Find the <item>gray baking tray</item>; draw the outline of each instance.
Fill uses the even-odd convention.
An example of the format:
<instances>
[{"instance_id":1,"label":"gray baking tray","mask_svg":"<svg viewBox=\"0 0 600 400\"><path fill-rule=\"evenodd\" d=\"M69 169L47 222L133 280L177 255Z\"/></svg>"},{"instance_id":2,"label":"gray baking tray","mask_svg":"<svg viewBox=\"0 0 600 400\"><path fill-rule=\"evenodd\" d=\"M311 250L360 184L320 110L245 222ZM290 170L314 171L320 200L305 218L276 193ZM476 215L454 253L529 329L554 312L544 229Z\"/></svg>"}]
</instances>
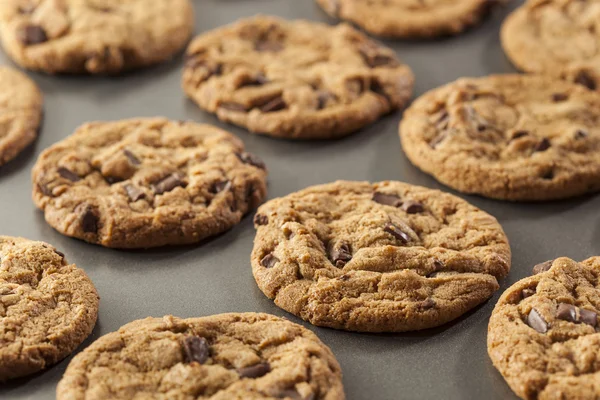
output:
<instances>
[{"instance_id":1,"label":"gray baking tray","mask_svg":"<svg viewBox=\"0 0 600 400\"><path fill-rule=\"evenodd\" d=\"M349 400L395 399L516 399L491 363L486 352L486 335L489 316L502 290L529 274L533 264L560 256L566 256L580 260L600 253L600 197L589 196L566 201L537 204L514 204L455 193L413 167L402 153L397 132L401 114L396 113L345 139L321 142L292 142L251 135L242 129L220 123L215 117L201 111L185 98L180 88L182 60L181 55L169 63L117 78L57 77L29 73L45 92L45 117L39 140L17 159L0 169L0 233L50 242L65 253L70 261L84 268L93 280L101 296L99 319L93 333L77 352L99 337L135 319L168 314L184 317L201 316L226 312L264 312L286 317L311 329L333 350L343 369L346 394ZM240 136L249 149L262 157L269 167L269 198L282 196L307 186L341 179L356 180L398 180L452 192L496 216L509 236L513 252L513 266L508 278L501 282L502 289L488 302L453 322L437 329L403 334L361 334L314 327L279 309L259 291L252 276L249 260L254 234L251 215L230 231L201 245L143 251L120 251L107 249L62 236L47 225L31 201L30 171L39 153L45 148L71 134L78 125L91 120L107 120L158 115L176 119L189 119L221 126ZM503 54L499 41L499 28L504 17L521 2L517 1L510 6L496 11L480 26L456 37L433 41L386 41L416 73L416 95L463 76L474 76L515 71ZM310 0L196 0L196 32L200 33L246 16L262 13L334 23ZM0 389L0 399L54 399L56 387L71 357L44 372L4 384ZM4 55L0 55L1 64L13 65Z\"/></svg>"}]
</instances>

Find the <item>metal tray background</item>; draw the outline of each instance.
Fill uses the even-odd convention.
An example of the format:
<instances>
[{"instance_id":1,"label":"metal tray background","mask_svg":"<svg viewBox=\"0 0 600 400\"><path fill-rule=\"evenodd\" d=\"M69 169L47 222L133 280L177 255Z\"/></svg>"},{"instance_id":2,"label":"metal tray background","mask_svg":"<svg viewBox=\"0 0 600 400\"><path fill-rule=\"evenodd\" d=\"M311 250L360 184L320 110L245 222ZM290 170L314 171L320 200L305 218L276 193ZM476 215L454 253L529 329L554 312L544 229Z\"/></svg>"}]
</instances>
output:
<instances>
[{"instance_id":1,"label":"metal tray background","mask_svg":"<svg viewBox=\"0 0 600 400\"><path fill-rule=\"evenodd\" d=\"M567 201L538 204L514 204L458 194L497 217L510 238L513 252L513 266L508 278L501 282L502 289L488 302L453 322L436 329L404 334L359 334L314 327L279 309L259 291L252 276L249 260L254 234L251 216L227 233L197 246L139 251L122 251L107 249L62 236L45 223L42 213L35 209L31 200L30 170L43 149L71 134L75 128L86 121L162 115L175 119L190 119L220 126L240 136L250 150L263 157L270 170L269 198L282 196L310 185L341 179L375 181L393 179L453 192L412 166L402 153L396 130L402 113L396 113L345 139L325 142L292 142L251 135L242 129L222 124L214 117L201 111L184 96L180 87L182 56L169 63L117 78L55 77L30 73L45 93L45 118L39 140L17 159L0 169L0 233L47 241L65 253L68 259L87 271L101 295L99 320L92 334L77 352L99 337L135 319L168 314L184 317L201 316L226 312L265 312L286 317L311 329L333 350L343 369L345 389L349 400L392 399L516 399L491 363L485 350L488 318L501 292L514 282L528 275L533 264L560 256L583 259L600 253L600 197L589 196ZM515 71L503 54L498 37L499 27L506 14L522 2L516 1L511 6L496 11L481 25L459 36L433 41L386 41L416 73L416 95L460 77ZM302 18L333 23L311 0L196 0L196 34L256 13L280 15L289 18ZM0 399L54 399L56 386L69 362L70 357L45 372L3 384L0 388ZM2 54L1 64L13 64Z\"/></svg>"}]
</instances>

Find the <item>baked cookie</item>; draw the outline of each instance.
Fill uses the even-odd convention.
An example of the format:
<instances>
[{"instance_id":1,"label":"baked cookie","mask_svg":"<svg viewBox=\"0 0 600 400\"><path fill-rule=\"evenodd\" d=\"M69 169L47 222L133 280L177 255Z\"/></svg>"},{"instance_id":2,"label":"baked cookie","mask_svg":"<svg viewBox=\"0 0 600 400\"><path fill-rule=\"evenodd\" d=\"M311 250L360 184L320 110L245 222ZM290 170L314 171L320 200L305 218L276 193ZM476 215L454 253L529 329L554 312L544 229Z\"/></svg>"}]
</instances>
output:
<instances>
[{"instance_id":1,"label":"baked cookie","mask_svg":"<svg viewBox=\"0 0 600 400\"><path fill-rule=\"evenodd\" d=\"M315 0L324 10L333 17L352 22L369 32L379 36L395 38L429 38L448 35L455 35L476 24L486 15L492 5L502 2L504 0Z\"/></svg>"},{"instance_id":2,"label":"baked cookie","mask_svg":"<svg viewBox=\"0 0 600 400\"><path fill-rule=\"evenodd\" d=\"M94 286L84 271L72 264L68 264L63 254L50 245L21 238L0 236L0 381L25 376L44 369L58 362L75 350L92 331L97 319L99 298Z\"/></svg>"},{"instance_id":3,"label":"baked cookie","mask_svg":"<svg viewBox=\"0 0 600 400\"><path fill-rule=\"evenodd\" d=\"M205 33L192 41L187 51L187 59L183 79L183 89L201 108L217 115L219 119L244 127L253 132L272 136L297 139L323 139L344 136L373 122L385 114L403 107L411 97L414 79L411 70L397 59L393 50L379 45L346 24L333 27L324 24L300 20L288 21L274 17L260 16L241 20L234 24Z\"/></svg>"},{"instance_id":4,"label":"baked cookie","mask_svg":"<svg viewBox=\"0 0 600 400\"><path fill-rule=\"evenodd\" d=\"M280 307L315 325L354 331L381 332L397 332L423 329L438 326L456 318L489 298L499 288L497 280L509 273L511 256L508 240L496 219L455 196L399 182L376 183L339 181L334 183L311 187L267 203L260 208L255 218L257 233L251 260L254 276L260 289Z\"/></svg>"},{"instance_id":5,"label":"baked cookie","mask_svg":"<svg viewBox=\"0 0 600 400\"><path fill-rule=\"evenodd\" d=\"M257 157L245 151L243 143L235 136L212 126L154 118L90 123L82 126L74 134L44 151L33 168L33 198L36 205L45 212L46 222L63 234L108 247L123 248L141 248L194 243L223 232L240 222L242 217L260 204L266 196L266 172L264 163Z\"/></svg>"},{"instance_id":6,"label":"baked cookie","mask_svg":"<svg viewBox=\"0 0 600 400\"><path fill-rule=\"evenodd\" d=\"M113 74L159 63L169 59L184 47L192 33L194 26L193 7L189 0L152 0L151 7L148 0L1 0L0 5L0 38L5 50L14 61L25 68L52 73L70 73Z\"/></svg>"},{"instance_id":7,"label":"baked cookie","mask_svg":"<svg viewBox=\"0 0 600 400\"><path fill-rule=\"evenodd\" d=\"M301 326L271 315L251 313L238 313L186 319L172 317L148 318L130 323L96 341L72 360L57 388L57 400L150 398L158 400L177 399L250 400L266 399L309 400L341 400L345 398L342 385L340 367L330 350L311 332Z\"/></svg>"},{"instance_id":8,"label":"baked cookie","mask_svg":"<svg viewBox=\"0 0 600 400\"><path fill-rule=\"evenodd\" d=\"M43 97L36 84L25 75L9 67L0 66L0 117L0 166L15 158L19 153L36 139L42 115Z\"/></svg>"},{"instance_id":9,"label":"baked cookie","mask_svg":"<svg viewBox=\"0 0 600 400\"><path fill-rule=\"evenodd\" d=\"M491 316L488 331L488 352L494 364L517 395L523 399L532 400L569 399L600 399L600 326L598 320L600 309L600 257L595 257L579 263L564 257L534 267L535 275L517 282L502 295Z\"/></svg>"},{"instance_id":10,"label":"baked cookie","mask_svg":"<svg viewBox=\"0 0 600 400\"><path fill-rule=\"evenodd\" d=\"M592 90L600 90L600 53L597 49L600 45L600 0L529 0L506 19L501 30L502 45L507 55L516 66L523 71L546 74L550 76L565 79L583 85Z\"/></svg>"},{"instance_id":11,"label":"baked cookie","mask_svg":"<svg viewBox=\"0 0 600 400\"><path fill-rule=\"evenodd\" d=\"M433 90L420 97L405 113L399 129L404 151L413 164L445 184L462 192L478 194L488 197L507 200L538 201L572 197L600 189L600 132L597 121L600 117L600 95L575 84L543 76L521 75L496 75L482 78L465 78Z\"/></svg>"}]
</instances>

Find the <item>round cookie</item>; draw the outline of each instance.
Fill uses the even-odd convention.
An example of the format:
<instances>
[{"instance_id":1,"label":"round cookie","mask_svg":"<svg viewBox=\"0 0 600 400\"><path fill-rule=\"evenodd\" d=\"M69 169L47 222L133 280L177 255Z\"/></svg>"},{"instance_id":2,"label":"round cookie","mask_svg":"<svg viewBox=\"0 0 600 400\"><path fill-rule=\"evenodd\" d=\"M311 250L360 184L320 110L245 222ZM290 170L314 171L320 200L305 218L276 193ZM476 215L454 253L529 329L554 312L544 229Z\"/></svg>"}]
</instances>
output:
<instances>
[{"instance_id":1,"label":"round cookie","mask_svg":"<svg viewBox=\"0 0 600 400\"><path fill-rule=\"evenodd\" d=\"M596 0L579 1L575 0L530 0L511 14L505 21L501 31L501 41L505 52L512 62L520 69L527 72L546 74L550 76L565 79L583 85L592 90L600 90L600 53L597 49L600 45L600 1Z\"/></svg>"},{"instance_id":2,"label":"round cookie","mask_svg":"<svg viewBox=\"0 0 600 400\"><path fill-rule=\"evenodd\" d=\"M217 115L219 119L244 127L253 132L278 137L297 139L324 139L344 136L373 122L386 114L403 107L411 97L414 78L410 68L400 62L393 51L377 44L345 23L335 27L302 20L288 21L274 17L260 16L241 20L234 24L205 33L193 40L187 51L187 60L182 83L185 91L201 108Z\"/></svg>"},{"instance_id":3,"label":"round cookie","mask_svg":"<svg viewBox=\"0 0 600 400\"><path fill-rule=\"evenodd\" d=\"M52 146L41 154L33 170L33 198L36 205L45 212L46 222L63 234L108 247L123 248L141 248L194 243L223 232L240 222L243 216L259 205L266 196L266 172L264 163L257 157L245 151L243 143L235 136L212 126L156 118L89 123L82 126L71 136Z\"/></svg>"},{"instance_id":4,"label":"round cookie","mask_svg":"<svg viewBox=\"0 0 600 400\"><path fill-rule=\"evenodd\" d=\"M502 2L502 0L345 0L316 0L323 10L333 17L352 22L370 33L380 36L394 38L430 38L448 35L455 35L476 24L487 14L492 5Z\"/></svg>"},{"instance_id":5,"label":"round cookie","mask_svg":"<svg viewBox=\"0 0 600 400\"><path fill-rule=\"evenodd\" d=\"M159 63L169 59L182 49L191 36L194 26L194 10L189 0L153 0L150 7L147 0L3 0L0 4L0 38L5 50L14 61L25 68L52 73L114 74Z\"/></svg>"},{"instance_id":6,"label":"round cookie","mask_svg":"<svg viewBox=\"0 0 600 400\"><path fill-rule=\"evenodd\" d=\"M310 187L282 198L272 200L260 207L255 217L257 232L251 259L253 273L259 288L281 308L315 325L354 331L377 332L401 332L435 327L454 319L486 300L499 288L497 280L509 273L511 256L508 240L496 219L455 196L399 182L376 183L339 181L331 184Z\"/></svg>"},{"instance_id":7,"label":"round cookie","mask_svg":"<svg viewBox=\"0 0 600 400\"><path fill-rule=\"evenodd\" d=\"M148 318L127 324L117 331L101 337L72 360L57 388L57 400L153 398L157 400L210 398L216 400L252 400L267 399L306 400L310 399L341 400L345 398L342 385L340 367L330 350L311 332L301 326L271 315L251 313L239 313L184 319L167 316L160 318Z\"/></svg>"},{"instance_id":8,"label":"round cookie","mask_svg":"<svg viewBox=\"0 0 600 400\"><path fill-rule=\"evenodd\" d=\"M515 393L523 399L531 400L570 399L600 399L600 326L597 319L600 308L600 257L594 257L579 263L564 257L533 267L535 275L521 280L506 290L499 300L491 316L488 331L488 353L494 364Z\"/></svg>"},{"instance_id":9,"label":"round cookie","mask_svg":"<svg viewBox=\"0 0 600 400\"><path fill-rule=\"evenodd\" d=\"M0 381L24 376L40 371L60 361L76 349L92 331L97 319L99 298L94 286L84 271L72 264L68 264L63 254L50 245L21 238L0 236Z\"/></svg>"},{"instance_id":10,"label":"round cookie","mask_svg":"<svg viewBox=\"0 0 600 400\"><path fill-rule=\"evenodd\" d=\"M482 78L464 78L424 94L406 111L400 126L400 134L404 151L412 163L441 182L461 192L478 194L492 198L519 201L539 201L572 197L600 189L600 130L596 122L600 115L600 95L575 84L543 76L523 75L495 75Z\"/></svg>"},{"instance_id":11,"label":"round cookie","mask_svg":"<svg viewBox=\"0 0 600 400\"><path fill-rule=\"evenodd\" d=\"M19 153L36 139L42 115L43 96L35 83L25 75L18 71L8 67L0 66L0 108L0 166L15 158Z\"/></svg>"}]
</instances>

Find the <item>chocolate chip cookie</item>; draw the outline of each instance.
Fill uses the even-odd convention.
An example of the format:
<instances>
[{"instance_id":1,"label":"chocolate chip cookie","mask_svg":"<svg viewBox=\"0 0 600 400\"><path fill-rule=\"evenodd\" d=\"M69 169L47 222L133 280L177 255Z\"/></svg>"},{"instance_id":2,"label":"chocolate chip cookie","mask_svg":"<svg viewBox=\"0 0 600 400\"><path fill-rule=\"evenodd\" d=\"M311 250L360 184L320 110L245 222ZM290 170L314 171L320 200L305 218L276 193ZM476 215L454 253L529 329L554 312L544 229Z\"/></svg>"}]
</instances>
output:
<instances>
[{"instance_id":1,"label":"chocolate chip cookie","mask_svg":"<svg viewBox=\"0 0 600 400\"><path fill-rule=\"evenodd\" d=\"M281 308L315 325L354 331L381 332L395 332L416 330L438 326L458 317L487 299L499 288L497 280L509 273L511 256L508 240L496 219L455 196L399 182L376 183L339 181L334 183L312 187L269 202L259 208L254 220L257 232L251 259L254 276L261 290Z\"/></svg>"},{"instance_id":2,"label":"chocolate chip cookie","mask_svg":"<svg viewBox=\"0 0 600 400\"><path fill-rule=\"evenodd\" d=\"M34 141L37 136L42 114L43 97L36 84L25 75L9 67L0 66L0 114L0 166L15 158L21 151Z\"/></svg>"},{"instance_id":3,"label":"chocolate chip cookie","mask_svg":"<svg viewBox=\"0 0 600 400\"><path fill-rule=\"evenodd\" d=\"M92 331L97 319L99 298L94 286L83 270L66 261L64 254L48 244L15 237L0 236L0 381L32 374L60 361L76 349Z\"/></svg>"},{"instance_id":4,"label":"chocolate chip cookie","mask_svg":"<svg viewBox=\"0 0 600 400\"><path fill-rule=\"evenodd\" d=\"M448 35L455 35L476 24L484 17L493 5L503 2L503 0L315 0L331 16L354 23L369 32L376 35L394 38L429 38Z\"/></svg>"},{"instance_id":5,"label":"chocolate chip cookie","mask_svg":"<svg viewBox=\"0 0 600 400\"><path fill-rule=\"evenodd\" d=\"M420 97L406 112L400 126L400 133L405 153L414 164L443 183L462 192L478 194L493 198L520 201L539 201L572 197L600 189L600 95L575 84L544 76L522 75L496 75L482 78L465 78L433 90Z\"/></svg>"},{"instance_id":6,"label":"chocolate chip cookie","mask_svg":"<svg viewBox=\"0 0 600 400\"><path fill-rule=\"evenodd\" d=\"M154 64L167 60L183 48L191 35L194 23L193 7L189 0L152 0L151 6L147 0L3 0L0 4L0 38L5 50L14 61L25 68L53 73L113 74Z\"/></svg>"},{"instance_id":7,"label":"chocolate chip cookie","mask_svg":"<svg viewBox=\"0 0 600 400\"><path fill-rule=\"evenodd\" d=\"M502 45L507 55L516 66L523 71L546 74L550 76L565 79L582 85L592 90L600 90L600 53L598 49L600 45L600 0L530 0L511 14L504 22L501 33Z\"/></svg>"},{"instance_id":8,"label":"chocolate chip cookie","mask_svg":"<svg viewBox=\"0 0 600 400\"><path fill-rule=\"evenodd\" d=\"M261 203L266 196L266 169L264 163L256 156L245 151L243 143L236 136L211 126L156 118L90 123L79 128L74 134L44 151L40 156L33 170L33 198L35 203L45 214L46 222L63 234L108 247L123 248L145 248L161 246L194 243L223 232L240 222L242 217Z\"/></svg>"},{"instance_id":9,"label":"chocolate chip cookie","mask_svg":"<svg viewBox=\"0 0 600 400\"><path fill-rule=\"evenodd\" d=\"M600 310L600 257L594 257L580 263L564 258L540 264L534 268L535 275L524 279L511 286L501 297L492 314L488 330L488 352L494 364L517 395L523 399L600 399L600 328L598 317Z\"/></svg>"},{"instance_id":10,"label":"chocolate chip cookie","mask_svg":"<svg viewBox=\"0 0 600 400\"><path fill-rule=\"evenodd\" d=\"M386 114L403 107L411 97L414 79L411 70L399 61L392 50L375 43L348 25L343 24L333 27L324 24L300 20L288 21L273 17L262 16L239 21L235 24L204 33L193 41L187 51L187 59L183 79L183 89L201 108L217 115L221 120L245 127L253 132L272 136L297 139L323 139L344 136L369 124Z\"/></svg>"},{"instance_id":11,"label":"chocolate chip cookie","mask_svg":"<svg viewBox=\"0 0 600 400\"><path fill-rule=\"evenodd\" d=\"M266 314L242 313L238 314L224 314L199 318L180 319L170 316L143 319L127 324L117 331L101 337L72 360L57 388L57 400L150 398L155 399L201 399L227 400L232 399L341 400L345 398L342 385L340 367L330 350L313 333L297 324Z\"/></svg>"}]
</instances>

